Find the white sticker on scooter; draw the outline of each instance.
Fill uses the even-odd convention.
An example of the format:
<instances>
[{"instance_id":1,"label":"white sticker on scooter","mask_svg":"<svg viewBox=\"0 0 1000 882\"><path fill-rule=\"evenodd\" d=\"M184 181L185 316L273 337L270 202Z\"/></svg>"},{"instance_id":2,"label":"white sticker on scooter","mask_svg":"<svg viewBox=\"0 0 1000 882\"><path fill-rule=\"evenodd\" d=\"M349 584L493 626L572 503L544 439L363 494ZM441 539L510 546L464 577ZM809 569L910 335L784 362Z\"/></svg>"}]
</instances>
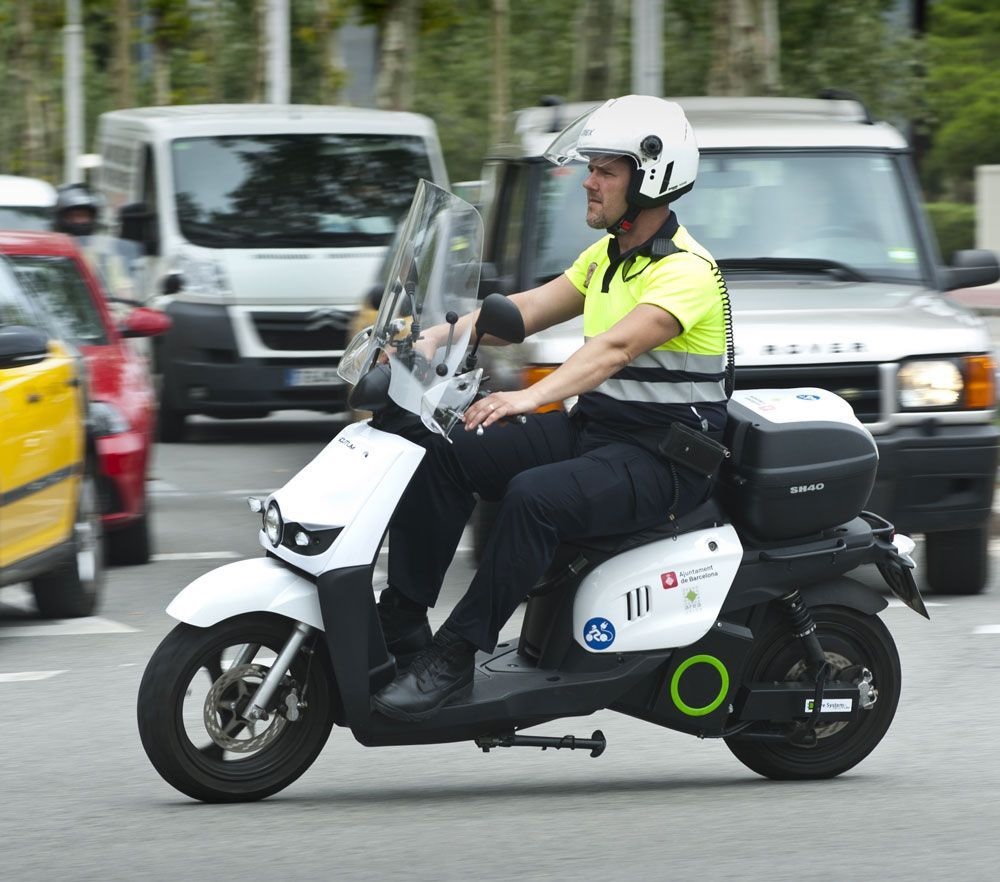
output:
<instances>
[{"instance_id":1,"label":"white sticker on scooter","mask_svg":"<svg viewBox=\"0 0 1000 882\"><path fill-rule=\"evenodd\" d=\"M853 701L850 699L823 699L821 713L850 713L853 709ZM807 699L805 703L805 712L812 713L814 708L814 699Z\"/></svg>"},{"instance_id":2,"label":"white sticker on scooter","mask_svg":"<svg viewBox=\"0 0 1000 882\"><path fill-rule=\"evenodd\" d=\"M603 650L608 648L613 644L616 634L614 626L609 620L600 617L588 620L584 627L584 642L591 648L597 650Z\"/></svg>"}]
</instances>

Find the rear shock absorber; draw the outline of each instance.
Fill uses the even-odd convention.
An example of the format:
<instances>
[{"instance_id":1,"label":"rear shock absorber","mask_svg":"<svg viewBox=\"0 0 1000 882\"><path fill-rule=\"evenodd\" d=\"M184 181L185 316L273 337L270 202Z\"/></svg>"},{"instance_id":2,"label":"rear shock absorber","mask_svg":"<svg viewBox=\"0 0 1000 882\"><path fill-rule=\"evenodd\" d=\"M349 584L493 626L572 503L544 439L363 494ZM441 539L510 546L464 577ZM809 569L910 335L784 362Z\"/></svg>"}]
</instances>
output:
<instances>
[{"instance_id":1,"label":"rear shock absorber","mask_svg":"<svg viewBox=\"0 0 1000 882\"><path fill-rule=\"evenodd\" d=\"M785 606L787 616L793 635L801 640L805 651L807 664L812 675L816 676L827 663L825 655L816 633L816 625L809 608L804 601L798 589L795 589L781 599Z\"/></svg>"}]
</instances>

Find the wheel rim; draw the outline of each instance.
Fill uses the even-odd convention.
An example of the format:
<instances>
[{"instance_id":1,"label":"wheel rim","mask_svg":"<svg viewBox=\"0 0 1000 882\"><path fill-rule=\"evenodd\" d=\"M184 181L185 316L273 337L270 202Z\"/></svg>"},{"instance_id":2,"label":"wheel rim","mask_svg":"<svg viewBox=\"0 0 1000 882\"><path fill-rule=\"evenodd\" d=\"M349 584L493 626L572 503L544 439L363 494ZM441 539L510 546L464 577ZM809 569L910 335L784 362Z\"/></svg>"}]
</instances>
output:
<instances>
[{"instance_id":1,"label":"wheel rim","mask_svg":"<svg viewBox=\"0 0 1000 882\"><path fill-rule=\"evenodd\" d=\"M242 642L230 641L210 647L188 666L184 679L185 687L179 693L175 719L181 747L190 762L213 777L235 781L262 778L296 755L308 734L307 709L296 723L290 722L279 712L271 712L268 719L250 723L239 716L270 669L280 648L273 645L273 637L244 637ZM292 706L303 696L307 662L300 654L277 690L275 706L279 711L287 707L286 698L293 695ZM249 640L253 643L252 656L236 666L232 663Z\"/></svg>"},{"instance_id":2,"label":"wheel rim","mask_svg":"<svg viewBox=\"0 0 1000 882\"><path fill-rule=\"evenodd\" d=\"M816 728L817 742L812 746L774 743L761 746L785 762L806 767L833 760L851 750L853 746L871 740L871 746L863 751L863 756L878 743L893 718L899 688L880 643L874 637L848 623L831 618L821 621L817 618L818 634L823 645L826 658L837 671L856 666L869 669L873 676L873 685L878 685L881 697L870 710L861 711L856 720L823 723L821 718ZM775 642L756 667L759 680L800 679L805 675L805 664L798 639Z\"/></svg>"}]
</instances>

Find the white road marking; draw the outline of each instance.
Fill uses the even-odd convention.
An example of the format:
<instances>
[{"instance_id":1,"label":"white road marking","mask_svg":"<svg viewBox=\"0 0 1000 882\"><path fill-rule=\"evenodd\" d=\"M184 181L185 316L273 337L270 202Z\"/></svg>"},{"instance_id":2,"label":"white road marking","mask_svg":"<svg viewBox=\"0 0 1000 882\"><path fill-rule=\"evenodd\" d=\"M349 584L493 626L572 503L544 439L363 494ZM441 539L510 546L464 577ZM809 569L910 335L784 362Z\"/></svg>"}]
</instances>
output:
<instances>
[{"instance_id":1,"label":"white road marking","mask_svg":"<svg viewBox=\"0 0 1000 882\"><path fill-rule=\"evenodd\" d=\"M977 626L973 631L974 634L1000 634L1000 624L993 624L991 625L985 625Z\"/></svg>"},{"instance_id":2,"label":"white road marking","mask_svg":"<svg viewBox=\"0 0 1000 882\"><path fill-rule=\"evenodd\" d=\"M255 489L210 490L196 491L185 490L162 480L154 480L147 483L148 495L156 497L175 497L180 498L195 497L199 498L210 497L242 497L255 496L263 499L272 493L273 489L265 490Z\"/></svg>"},{"instance_id":3,"label":"white road marking","mask_svg":"<svg viewBox=\"0 0 1000 882\"><path fill-rule=\"evenodd\" d=\"M896 598L890 598L887 605L891 608L908 608L906 604L902 601ZM925 606L929 608L934 607L945 607L949 605L947 603L928 601L925 600Z\"/></svg>"},{"instance_id":4,"label":"white road marking","mask_svg":"<svg viewBox=\"0 0 1000 882\"><path fill-rule=\"evenodd\" d=\"M207 551L205 552L181 552L154 554L150 557L152 561L198 560L229 559L240 559L244 556L234 551Z\"/></svg>"},{"instance_id":5,"label":"white road marking","mask_svg":"<svg viewBox=\"0 0 1000 882\"><path fill-rule=\"evenodd\" d=\"M94 616L70 619L55 619L42 622L35 621L28 624L18 624L7 626L0 626L0 637L39 637L89 635L119 633L138 633L138 629L106 618Z\"/></svg>"},{"instance_id":6,"label":"white road marking","mask_svg":"<svg viewBox=\"0 0 1000 882\"><path fill-rule=\"evenodd\" d=\"M0 683L36 681L45 680L66 672L65 670L55 670L53 671L33 671L6 673L0 673Z\"/></svg>"}]
</instances>

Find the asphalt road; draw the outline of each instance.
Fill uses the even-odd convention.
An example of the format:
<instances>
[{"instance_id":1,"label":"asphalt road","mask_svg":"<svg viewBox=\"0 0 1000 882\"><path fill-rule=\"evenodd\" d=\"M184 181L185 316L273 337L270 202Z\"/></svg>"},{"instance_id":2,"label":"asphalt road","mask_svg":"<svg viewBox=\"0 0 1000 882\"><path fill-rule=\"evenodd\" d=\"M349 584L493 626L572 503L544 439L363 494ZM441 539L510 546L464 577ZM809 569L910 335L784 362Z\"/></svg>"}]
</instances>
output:
<instances>
[{"instance_id":1,"label":"asphalt road","mask_svg":"<svg viewBox=\"0 0 1000 882\"><path fill-rule=\"evenodd\" d=\"M197 575L232 559L256 555L256 520L242 501L245 494L277 487L312 456L337 428L336 422L292 417L236 424L199 422L191 443L158 447L154 469L156 560L148 566L112 569L99 617L67 622L39 622L26 593L15 587L0 591L0 698L4 715L0 748L0 877L11 880L154 879L550 879L983 880L996 878L1000 775L995 733L1000 725L1000 588L973 598L933 598L930 623L896 604L882 613L901 650L904 689L896 719L884 743L857 769L828 782L779 784L759 778L739 764L722 743L704 742L608 712L539 727L539 734L588 734L599 726L610 740L605 756L523 749L480 753L472 744L366 749L337 729L317 762L298 782L268 801L244 806L201 806L176 793L156 775L139 745L134 702L144 664L173 623L162 611L173 594ZM441 621L471 575L468 550L459 552L433 623Z\"/></svg>"}]
</instances>

